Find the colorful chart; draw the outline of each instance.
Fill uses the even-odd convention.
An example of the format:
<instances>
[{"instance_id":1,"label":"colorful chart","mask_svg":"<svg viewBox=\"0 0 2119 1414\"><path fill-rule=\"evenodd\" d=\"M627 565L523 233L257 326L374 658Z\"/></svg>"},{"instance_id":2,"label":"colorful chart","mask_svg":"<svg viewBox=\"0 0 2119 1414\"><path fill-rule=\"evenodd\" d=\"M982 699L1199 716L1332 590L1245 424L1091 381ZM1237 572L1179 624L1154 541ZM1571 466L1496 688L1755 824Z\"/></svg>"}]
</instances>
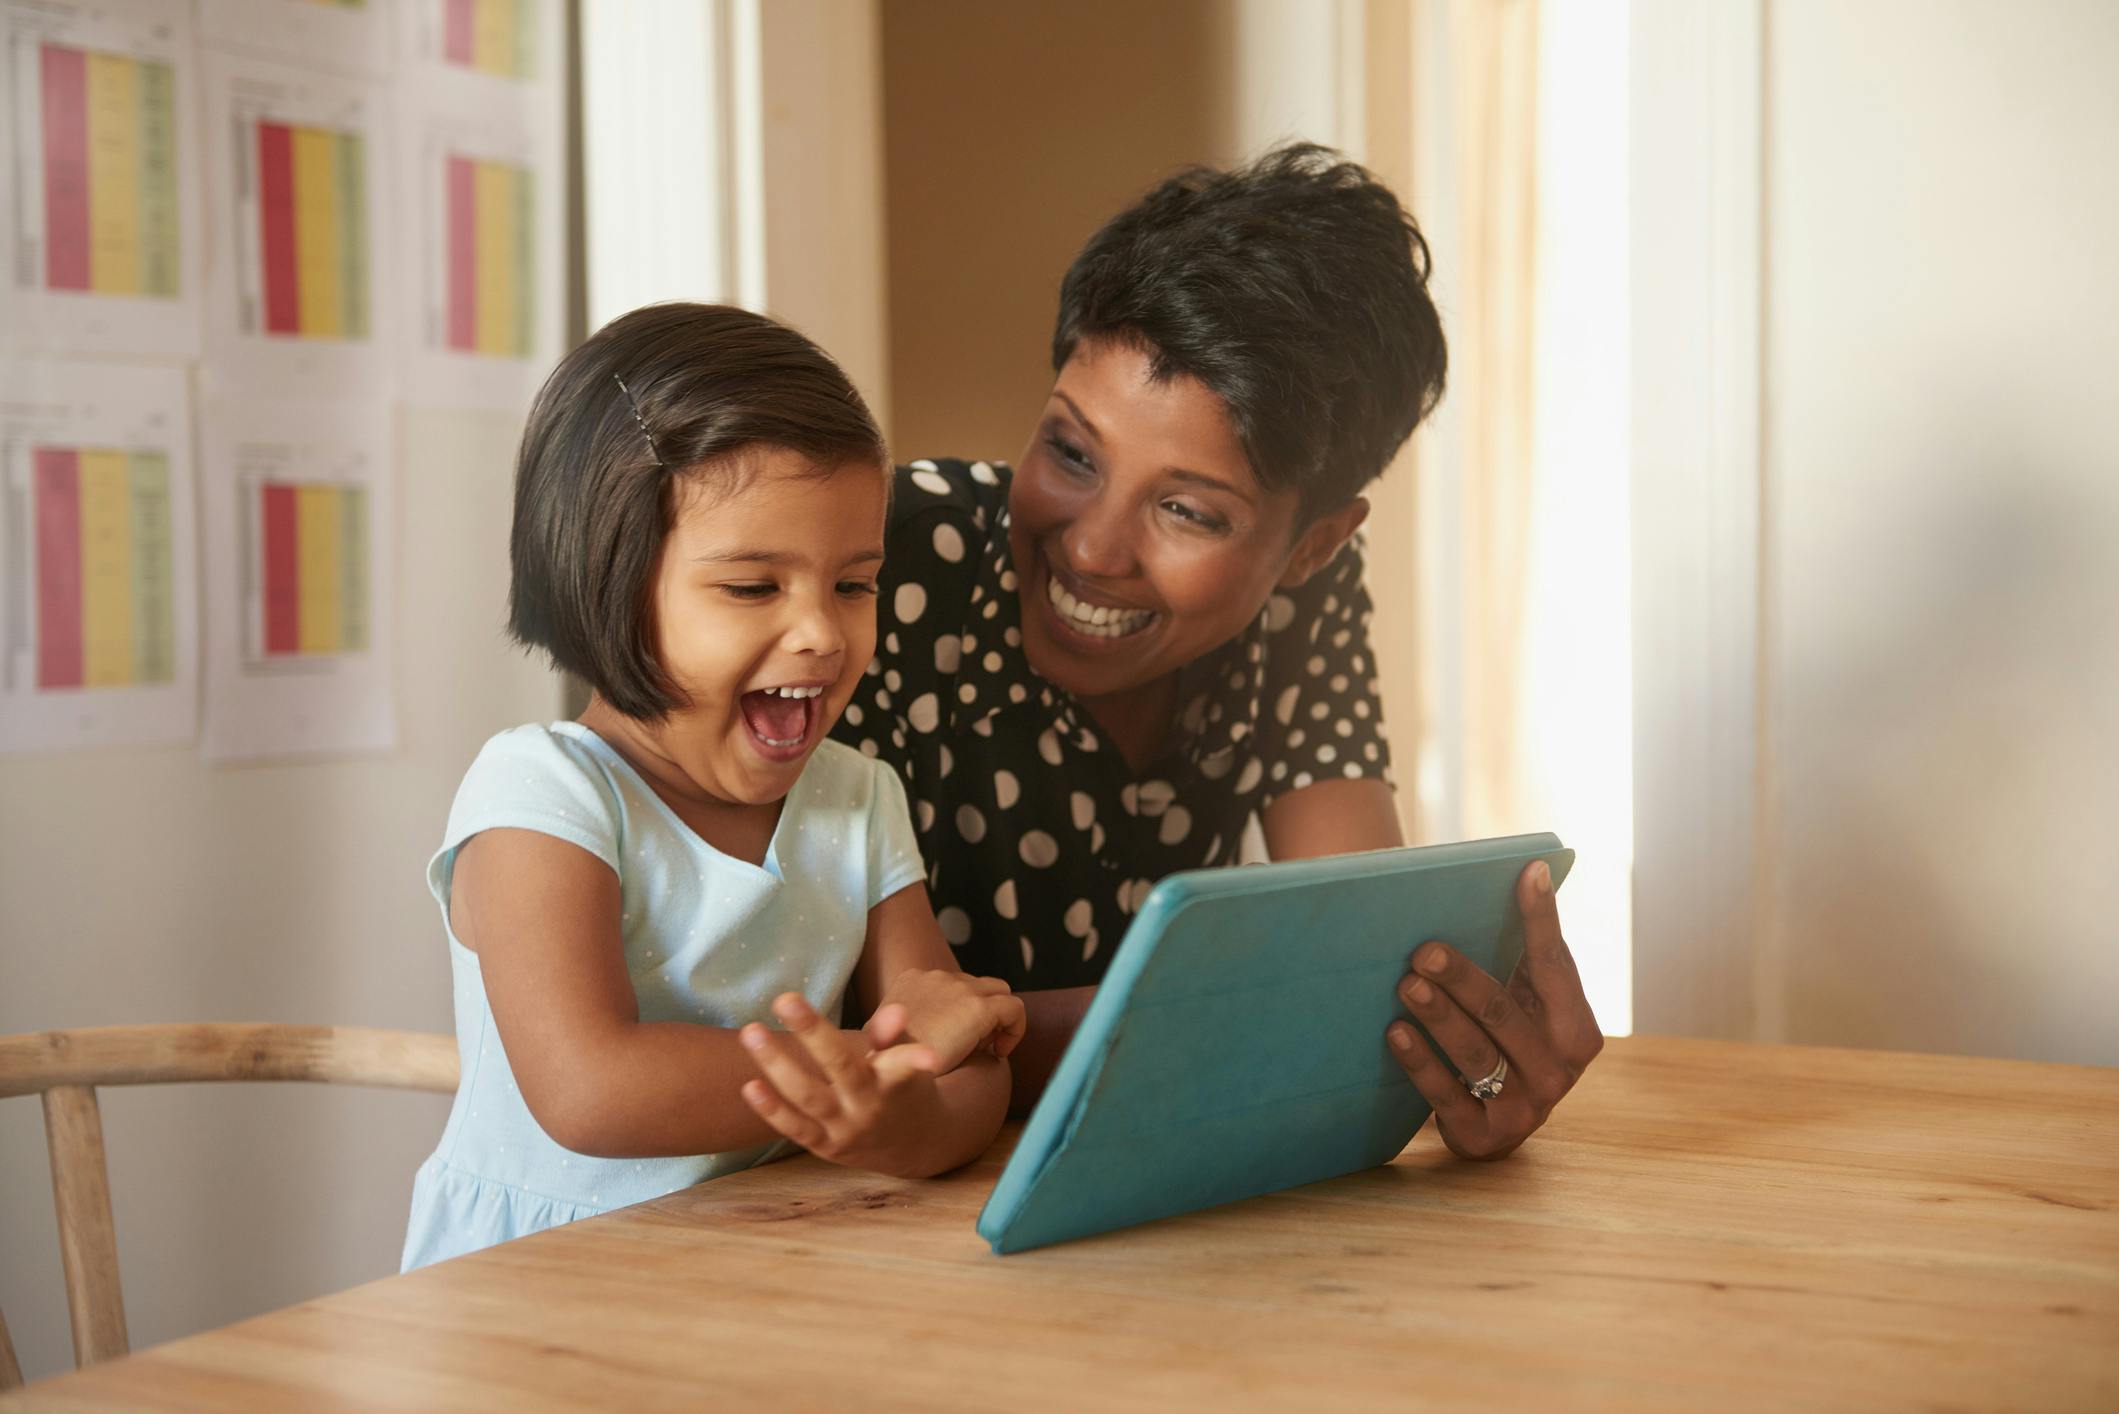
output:
<instances>
[{"instance_id":1,"label":"colorful chart","mask_svg":"<svg viewBox=\"0 0 2119 1414\"><path fill-rule=\"evenodd\" d=\"M255 166L261 311L253 310L254 327L269 335L345 340L366 339L370 332L369 238L365 140L360 134L265 120L247 120L240 124Z\"/></svg>"},{"instance_id":2,"label":"colorful chart","mask_svg":"<svg viewBox=\"0 0 2119 1414\"><path fill-rule=\"evenodd\" d=\"M251 549L246 597L252 604L250 646L253 659L363 652L368 648L369 560L368 491L355 485L259 480L246 483L246 528Z\"/></svg>"},{"instance_id":3,"label":"colorful chart","mask_svg":"<svg viewBox=\"0 0 2119 1414\"><path fill-rule=\"evenodd\" d=\"M455 350L528 358L533 352L534 220L532 173L525 167L451 154L446 158L447 220L447 346Z\"/></svg>"},{"instance_id":4,"label":"colorful chart","mask_svg":"<svg viewBox=\"0 0 2119 1414\"><path fill-rule=\"evenodd\" d=\"M526 78L535 73L532 34L535 0L439 0L443 7L442 46L444 59L449 63L500 76Z\"/></svg>"},{"instance_id":5,"label":"colorful chart","mask_svg":"<svg viewBox=\"0 0 2119 1414\"><path fill-rule=\"evenodd\" d=\"M26 233L41 243L43 288L113 295L175 297L178 293L180 263L174 71L169 64L47 43L39 44L33 71L36 94L21 117L41 132L41 189L27 192L29 208L42 205L42 220Z\"/></svg>"},{"instance_id":6,"label":"colorful chart","mask_svg":"<svg viewBox=\"0 0 2119 1414\"><path fill-rule=\"evenodd\" d=\"M33 520L36 549L36 682L39 689L100 688L172 682L175 671L170 466L164 452L101 448L38 446L33 449Z\"/></svg>"}]
</instances>

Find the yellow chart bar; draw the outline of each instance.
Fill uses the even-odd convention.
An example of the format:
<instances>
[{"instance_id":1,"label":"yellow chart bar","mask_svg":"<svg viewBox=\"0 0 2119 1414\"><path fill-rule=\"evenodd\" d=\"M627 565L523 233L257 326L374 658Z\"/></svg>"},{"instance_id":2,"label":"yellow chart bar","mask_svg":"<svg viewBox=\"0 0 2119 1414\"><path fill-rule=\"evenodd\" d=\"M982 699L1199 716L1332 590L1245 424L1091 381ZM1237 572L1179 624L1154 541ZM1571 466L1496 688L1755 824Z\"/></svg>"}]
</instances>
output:
<instances>
[{"instance_id":1,"label":"yellow chart bar","mask_svg":"<svg viewBox=\"0 0 2119 1414\"><path fill-rule=\"evenodd\" d=\"M78 454L78 488L80 511L84 685L91 687L120 686L131 682L133 666L132 517L127 455L121 451L82 448Z\"/></svg>"},{"instance_id":2,"label":"yellow chart bar","mask_svg":"<svg viewBox=\"0 0 2119 1414\"><path fill-rule=\"evenodd\" d=\"M475 0L472 40L473 66L483 72L505 75L517 73L517 33L521 18L516 0Z\"/></svg>"},{"instance_id":3,"label":"yellow chart bar","mask_svg":"<svg viewBox=\"0 0 2119 1414\"><path fill-rule=\"evenodd\" d=\"M137 295L143 290L140 196L142 179L139 66L130 59L91 52L86 55L86 102L90 180L90 286L99 293Z\"/></svg>"},{"instance_id":4,"label":"yellow chart bar","mask_svg":"<svg viewBox=\"0 0 2119 1414\"><path fill-rule=\"evenodd\" d=\"M342 220L336 134L306 127L292 129L292 154L300 326L303 336L337 338L345 335L340 242Z\"/></svg>"},{"instance_id":5,"label":"yellow chart bar","mask_svg":"<svg viewBox=\"0 0 2119 1414\"><path fill-rule=\"evenodd\" d=\"M514 192L516 171L503 163L479 161L474 168L476 252L477 346L482 353L497 355L514 354L518 278L515 268L518 247L515 226L519 211Z\"/></svg>"},{"instance_id":6,"label":"yellow chart bar","mask_svg":"<svg viewBox=\"0 0 2119 1414\"><path fill-rule=\"evenodd\" d=\"M300 596L299 619L300 651L305 654L334 653L342 649L342 566L343 542L341 489L333 485L302 485L297 492L297 530Z\"/></svg>"}]
</instances>

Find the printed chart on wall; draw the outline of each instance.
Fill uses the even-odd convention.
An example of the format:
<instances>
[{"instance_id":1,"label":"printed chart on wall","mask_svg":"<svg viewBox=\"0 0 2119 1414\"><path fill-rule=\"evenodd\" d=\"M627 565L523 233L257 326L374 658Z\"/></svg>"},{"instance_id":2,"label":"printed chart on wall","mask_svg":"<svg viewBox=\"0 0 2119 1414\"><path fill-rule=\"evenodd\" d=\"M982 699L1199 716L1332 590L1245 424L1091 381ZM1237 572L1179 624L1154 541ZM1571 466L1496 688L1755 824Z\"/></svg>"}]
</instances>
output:
<instances>
[{"instance_id":1,"label":"printed chart on wall","mask_svg":"<svg viewBox=\"0 0 2119 1414\"><path fill-rule=\"evenodd\" d=\"M560 166L550 144L540 143L522 128L467 117L441 118L429 107L416 123L408 119L407 210L415 214L406 229L416 246L405 264L417 273L418 309L406 325L415 338L405 396L424 405L463 404L520 413L557 357L563 317L559 251L564 239Z\"/></svg>"},{"instance_id":2,"label":"printed chart on wall","mask_svg":"<svg viewBox=\"0 0 2119 1414\"><path fill-rule=\"evenodd\" d=\"M388 407L343 400L312 404L209 395L201 410L207 645L204 744L208 759L222 761L389 748L394 743L388 447Z\"/></svg>"},{"instance_id":3,"label":"printed chart on wall","mask_svg":"<svg viewBox=\"0 0 2119 1414\"><path fill-rule=\"evenodd\" d=\"M0 362L0 688L0 750L35 750L183 742L194 738L197 722L196 568L188 388L179 370L52 360Z\"/></svg>"},{"instance_id":4,"label":"printed chart on wall","mask_svg":"<svg viewBox=\"0 0 2119 1414\"><path fill-rule=\"evenodd\" d=\"M208 52L204 64L210 204L227 233L210 251L207 328L209 358L219 376L257 386L265 383L300 395L361 397L385 387L390 310L386 260L389 183L379 176L386 159L385 91L378 86L313 73L268 61Z\"/></svg>"},{"instance_id":5,"label":"printed chart on wall","mask_svg":"<svg viewBox=\"0 0 2119 1414\"><path fill-rule=\"evenodd\" d=\"M440 65L459 72L509 82L550 82L563 68L559 51L561 0L403 0L408 57L417 65Z\"/></svg>"},{"instance_id":6,"label":"printed chart on wall","mask_svg":"<svg viewBox=\"0 0 2119 1414\"><path fill-rule=\"evenodd\" d=\"M412 304L403 323L409 346L405 396L428 406L467 405L520 413L561 350L565 230L562 91L554 76L563 69L557 5L534 0L409 0L407 30L413 49L401 97L405 288Z\"/></svg>"},{"instance_id":7,"label":"printed chart on wall","mask_svg":"<svg viewBox=\"0 0 2119 1414\"><path fill-rule=\"evenodd\" d=\"M216 47L254 52L328 70L380 77L388 75L393 55L392 0L200 0L200 31L203 42Z\"/></svg>"},{"instance_id":8,"label":"printed chart on wall","mask_svg":"<svg viewBox=\"0 0 2119 1414\"><path fill-rule=\"evenodd\" d=\"M198 165L194 121L194 51L187 7L147 0L0 0L0 100L8 167L0 186L0 239L5 239L6 279L0 283L0 321L9 349L194 357L200 348Z\"/></svg>"}]
</instances>

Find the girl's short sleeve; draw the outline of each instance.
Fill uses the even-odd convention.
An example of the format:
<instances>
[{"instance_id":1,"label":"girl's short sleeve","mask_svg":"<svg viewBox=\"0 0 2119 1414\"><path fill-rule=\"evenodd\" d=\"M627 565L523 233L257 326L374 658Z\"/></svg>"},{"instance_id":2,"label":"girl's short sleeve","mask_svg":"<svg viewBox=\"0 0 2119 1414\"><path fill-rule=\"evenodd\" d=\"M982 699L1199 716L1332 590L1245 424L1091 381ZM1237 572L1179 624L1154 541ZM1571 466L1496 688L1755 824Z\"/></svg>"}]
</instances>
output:
<instances>
[{"instance_id":1,"label":"girl's short sleeve","mask_svg":"<svg viewBox=\"0 0 2119 1414\"><path fill-rule=\"evenodd\" d=\"M495 828L527 829L555 837L582 848L619 873L621 807L609 778L586 747L547 727L527 724L490 738L464 776L453 802L442 845L430 861L427 872L430 890L446 914L456 852L474 835Z\"/></svg>"},{"instance_id":2,"label":"girl's short sleeve","mask_svg":"<svg viewBox=\"0 0 2119 1414\"><path fill-rule=\"evenodd\" d=\"M1262 811L1280 795L1329 779L1375 779L1391 785L1390 759L1369 632L1374 607L1365 586L1362 542L1357 536L1320 573L1269 604L1265 653L1266 677L1259 722L1260 756L1267 767L1259 807Z\"/></svg>"},{"instance_id":3,"label":"girl's short sleeve","mask_svg":"<svg viewBox=\"0 0 2119 1414\"><path fill-rule=\"evenodd\" d=\"M925 881L925 870L913 829L904 786L897 772L881 762L863 762L870 767L869 817L866 825L868 894L867 907L871 909L911 884Z\"/></svg>"}]
</instances>

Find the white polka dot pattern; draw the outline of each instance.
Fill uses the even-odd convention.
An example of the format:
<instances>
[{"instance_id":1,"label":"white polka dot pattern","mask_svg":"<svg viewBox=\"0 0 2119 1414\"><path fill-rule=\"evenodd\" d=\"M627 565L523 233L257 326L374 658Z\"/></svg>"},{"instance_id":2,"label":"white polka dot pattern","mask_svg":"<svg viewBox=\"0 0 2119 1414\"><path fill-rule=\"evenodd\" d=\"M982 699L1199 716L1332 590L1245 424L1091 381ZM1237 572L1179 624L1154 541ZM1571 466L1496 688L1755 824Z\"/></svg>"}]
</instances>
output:
<instances>
[{"instance_id":1,"label":"white polka dot pattern","mask_svg":"<svg viewBox=\"0 0 2119 1414\"><path fill-rule=\"evenodd\" d=\"M1096 983L1156 879L1176 870L1232 863L1248 817L1285 793L1325 779L1389 779L1389 761L1367 640L1368 608L1358 551L1343 553L1302 586L1272 594L1251 629L1181 672L1170 738L1147 769L1132 771L1085 708L1031 671L1023 652L1018 581L1008 554L1007 470L991 464L936 461L900 471L881 590L883 646L833 731L839 739L890 761L906 778L939 925L966 969L998 975L1021 989Z\"/></svg>"}]
</instances>

